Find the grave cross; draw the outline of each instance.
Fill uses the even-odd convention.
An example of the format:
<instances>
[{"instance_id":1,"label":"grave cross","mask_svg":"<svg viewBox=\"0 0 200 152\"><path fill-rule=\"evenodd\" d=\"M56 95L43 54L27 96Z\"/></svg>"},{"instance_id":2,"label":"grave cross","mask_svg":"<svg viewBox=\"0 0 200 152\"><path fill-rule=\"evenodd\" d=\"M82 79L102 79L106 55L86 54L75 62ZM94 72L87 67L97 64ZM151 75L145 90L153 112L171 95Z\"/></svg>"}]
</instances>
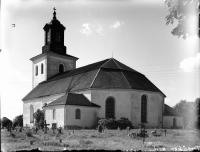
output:
<instances>
[{"instance_id":1,"label":"grave cross","mask_svg":"<svg viewBox=\"0 0 200 152\"><path fill-rule=\"evenodd\" d=\"M11 123L9 123L9 130L11 136Z\"/></svg>"},{"instance_id":2,"label":"grave cross","mask_svg":"<svg viewBox=\"0 0 200 152\"><path fill-rule=\"evenodd\" d=\"M26 132L28 128L29 128L27 124L26 123L26 127L22 127L26 129Z\"/></svg>"},{"instance_id":3,"label":"grave cross","mask_svg":"<svg viewBox=\"0 0 200 152\"><path fill-rule=\"evenodd\" d=\"M44 134L47 134L47 126L51 124L46 124L46 119L44 122Z\"/></svg>"}]
</instances>

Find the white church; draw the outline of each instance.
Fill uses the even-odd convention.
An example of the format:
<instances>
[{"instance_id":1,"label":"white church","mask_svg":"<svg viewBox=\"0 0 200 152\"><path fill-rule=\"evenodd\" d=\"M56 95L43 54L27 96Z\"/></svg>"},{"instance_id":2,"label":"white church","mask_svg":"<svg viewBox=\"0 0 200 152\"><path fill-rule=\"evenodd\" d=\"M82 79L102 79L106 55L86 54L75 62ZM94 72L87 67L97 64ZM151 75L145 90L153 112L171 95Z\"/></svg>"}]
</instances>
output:
<instances>
[{"instance_id":1,"label":"white church","mask_svg":"<svg viewBox=\"0 0 200 152\"><path fill-rule=\"evenodd\" d=\"M163 124L165 107L164 100L166 96L151 82L142 74L136 71L113 58L106 59L89 65L78 68L76 68L76 62L79 58L67 54L65 45L64 44L64 35L65 27L57 20L55 11L54 11L52 20L44 26L45 38L45 44L42 48L42 53L30 59L33 62L32 67L32 90L22 99L23 103L23 125L32 127L34 123L33 114L38 109L44 109L45 119L49 127L55 126L58 127L70 126L91 127L96 120L97 117L106 118L116 118L126 117L132 122L133 126L138 126L138 124L145 123L146 128L157 127ZM174 121L175 120L167 119L168 123Z\"/></svg>"}]
</instances>

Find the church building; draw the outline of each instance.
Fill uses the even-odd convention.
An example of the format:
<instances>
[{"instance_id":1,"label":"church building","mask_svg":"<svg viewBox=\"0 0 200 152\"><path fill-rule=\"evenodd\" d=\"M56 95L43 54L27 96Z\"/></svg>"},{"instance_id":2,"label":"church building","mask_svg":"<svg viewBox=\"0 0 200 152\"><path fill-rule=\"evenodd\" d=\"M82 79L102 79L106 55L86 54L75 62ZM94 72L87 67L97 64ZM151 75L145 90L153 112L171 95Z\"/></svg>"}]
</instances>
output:
<instances>
[{"instance_id":1,"label":"church building","mask_svg":"<svg viewBox=\"0 0 200 152\"><path fill-rule=\"evenodd\" d=\"M45 38L45 43L42 49L42 53L30 59L33 62L32 67L32 90L22 99L23 103L23 125L33 126L34 123L33 114L37 109L44 110L46 123L51 125L49 127L55 126L58 127L70 126L91 127L96 120L97 117L106 118L115 118L117 119L123 117L127 118L132 122L133 126L137 126L142 123L148 128L161 126L163 122L164 102L165 94L162 92L144 75L113 58L110 58L87 65L82 67L76 68L76 62L78 58L71 55L67 54L67 49L64 43L64 35L65 27L57 20L55 11L54 9L53 19L44 26Z\"/></svg>"}]
</instances>

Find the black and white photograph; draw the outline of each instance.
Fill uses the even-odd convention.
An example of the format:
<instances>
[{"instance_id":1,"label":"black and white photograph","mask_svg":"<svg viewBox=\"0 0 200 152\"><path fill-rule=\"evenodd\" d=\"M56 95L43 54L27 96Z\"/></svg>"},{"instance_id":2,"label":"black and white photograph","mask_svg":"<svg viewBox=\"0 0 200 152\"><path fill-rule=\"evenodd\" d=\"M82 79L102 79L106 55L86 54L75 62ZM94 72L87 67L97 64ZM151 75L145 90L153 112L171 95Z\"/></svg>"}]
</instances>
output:
<instances>
[{"instance_id":1,"label":"black and white photograph","mask_svg":"<svg viewBox=\"0 0 200 152\"><path fill-rule=\"evenodd\" d=\"M1 0L1 14L0 21L1 35L0 40L1 84L0 101L1 112L0 116L1 128L1 151L5 152L10 151L32 150L47 151L90 150L151 151L187 151L200 150L200 30L199 26L200 12L200 0Z\"/></svg>"}]
</instances>

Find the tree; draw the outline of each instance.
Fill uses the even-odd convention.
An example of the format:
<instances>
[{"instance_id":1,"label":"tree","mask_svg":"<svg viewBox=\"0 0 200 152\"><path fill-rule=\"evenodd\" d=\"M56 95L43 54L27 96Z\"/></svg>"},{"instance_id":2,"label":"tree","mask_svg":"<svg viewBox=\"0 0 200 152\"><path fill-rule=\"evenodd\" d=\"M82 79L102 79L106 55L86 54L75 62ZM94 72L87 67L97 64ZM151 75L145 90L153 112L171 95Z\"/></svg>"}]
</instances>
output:
<instances>
[{"instance_id":1,"label":"tree","mask_svg":"<svg viewBox=\"0 0 200 152\"><path fill-rule=\"evenodd\" d=\"M166 25L172 24L176 21L178 22L177 26L170 32L175 36L179 36L178 37L182 36L184 40L185 39L190 36L197 35L199 38L200 36L199 20L200 18L200 0L165 0L165 4L169 9L168 8L169 13L166 17Z\"/></svg>"},{"instance_id":2,"label":"tree","mask_svg":"<svg viewBox=\"0 0 200 152\"><path fill-rule=\"evenodd\" d=\"M13 125L11 126L15 127L19 125L19 126L23 127L23 115L19 115L18 117L17 115L13 121Z\"/></svg>"},{"instance_id":3,"label":"tree","mask_svg":"<svg viewBox=\"0 0 200 152\"><path fill-rule=\"evenodd\" d=\"M12 126L12 121L6 117L3 117L1 121L2 125L2 127L8 127L9 125L10 122Z\"/></svg>"},{"instance_id":4,"label":"tree","mask_svg":"<svg viewBox=\"0 0 200 152\"><path fill-rule=\"evenodd\" d=\"M195 102L191 102L184 100L182 100L173 107L175 110L179 112L183 115L184 127L188 127L186 126L193 128L195 127L196 128L198 127L198 123L199 115L198 116L199 108L198 110L199 104L198 106L199 102L199 99L197 98Z\"/></svg>"},{"instance_id":5,"label":"tree","mask_svg":"<svg viewBox=\"0 0 200 152\"><path fill-rule=\"evenodd\" d=\"M38 109L33 115L33 116L36 121L35 122L35 126L43 128L44 126L44 114L43 110Z\"/></svg>"}]
</instances>

